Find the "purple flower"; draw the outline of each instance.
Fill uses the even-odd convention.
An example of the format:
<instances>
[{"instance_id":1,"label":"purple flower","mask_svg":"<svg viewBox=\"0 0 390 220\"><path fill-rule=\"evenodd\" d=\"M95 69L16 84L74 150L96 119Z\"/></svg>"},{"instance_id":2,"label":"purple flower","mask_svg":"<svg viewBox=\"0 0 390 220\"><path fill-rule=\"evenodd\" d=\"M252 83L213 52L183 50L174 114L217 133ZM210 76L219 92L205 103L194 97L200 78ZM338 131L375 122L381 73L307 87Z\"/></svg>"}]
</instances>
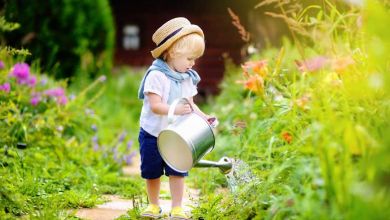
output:
<instances>
[{"instance_id":1,"label":"purple flower","mask_svg":"<svg viewBox=\"0 0 390 220\"><path fill-rule=\"evenodd\" d=\"M49 89L45 91L45 94L51 97L59 97L64 96L64 89L62 88L55 88L53 89Z\"/></svg>"},{"instance_id":2,"label":"purple flower","mask_svg":"<svg viewBox=\"0 0 390 220\"><path fill-rule=\"evenodd\" d=\"M66 105L68 101L67 97L64 95L62 96L57 97L57 103L61 105Z\"/></svg>"},{"instance_id":3,"label":"purple flower","mask_svg":"<svg viewBox=\"0 0 390 220\"><path fill-rule=\"evenodd\" d=\"M85 114L91 116L95 115L94 114L94 110L88 108L86 109L85 110Z\"/></svg>"},{"instance_id":4,"label":"purple flower","mask_svg":"<svg viewBox=\"0 0 390 220\"><path fill-rule=\"evenodd\" d=\"M43 86L45 86L47 84L48 80L47 78L44 78L40 80L40 84Z\"/></svg>"},{"instance_id":5,"label":"purple flower","mask_svg":"<svg viewBox=\"0 0 390 220\"><path fill-rule=\"evenodd\" d=\"M4 69L5 66L3 61L0 60L0 69Z\"/></svg>"},{"instance_id":6,"label":"purple flower","mask_svg":"<svg viewBox=\"0 0 390 220\"><path fill-rule=\"evenodd\" d=\"M131 152L130 154L126 155L123 156L123 160L125 161L126 165L129 165L133 162L132 159L136 154L136 151Z\"/></svg>"},{"instance_id":7,"label":"purple flower","mask_svg":"<svg viewBox=\"0 0 390 220\"><path fill-rule=\"evenodd\" d=\"M93 149L94 151L98 151L100 146L99 147L98 141L98 137L99 136L95 135L92 137Z\"/></svg>"},{"instance_id":8,"label":"purple flower","mask_svg":"<svg viewBox=\"0 0 390 220\"><path fill-rule=\"evenodd\" d=\"M31 105L35 106L39 104L37 103L39 103L41 98L39 96L35 96L31 98L30 101Z\"/></svg>"},{"instance_id":9,"label":"purple flower","mask_svg":"<svg viewBox=\"0 0 390 220\"><path fill-rule=\"evenodd\" d=\"M113 159L119 164L123 163L122 162L122 158L118 157L118 152L119 151L115 150L113 155Z\"/></svg>"},{"instance_id":10,"label":"purple flower","mask_svg":"<svg viewBox=\"0 0 390 220\"><path fill-rule=\"evenodd\" d=\"M31 75L27 81L27 83L30 87L34 87L36 85L37 81L36 77Z\"/></svg>"},{"instance_id":11,"label":"purple flower","mask_svg":"<svg viewBox=\"0 0 390 220\"><path fill-rule=\"evenodd\" d=\"M95 152L99 150L99 144L97 143L93 143L93 149Z\"/></svg>"},{"instance_id":12,"label":"purple flower","mask_svg":"<svg viewBox=\"0 0 390 220\"><path fill-rule=\"evenodd\" d=\"M111 151L115 154L119 153L118 152L118 149L117 148L119 147L116 146L112 148Z\"/></svg>"},{"instance_id":13,"label":"purple flower","mask_svg":"<svg viewBox=\"0 0 390 220\"><path fill-rule=\"evenodd\" d=\"M98 136L96 135L95 134L92 138L92 142L94 143L98 143Z\"/></svg>"},{"instance_id":14,"label":"purple flower","mask_svg":"<svg viewBox=\"0 0 390 220\"><path fill-rule=\"evenodd\" d=\"M125 138L126 134L125 130L124 133L123 131L118 140L119 143L122 143Z\"/></svg>"},{"instance_id":15,"label":"purple flower","mask_svg":"<svg viewBox=\"0 0 390 220\"><path fill-rule=\"evenodd\" d=\"M104 75L103 75L99 77L98 80L98 81L102 82L106 81L107 77Z\"/></svg>"},{"instance_id":16,"label":"purple flower","mask_svg":"<svg viewBox=\"0 0 390 220\"><path fill-rule=\"evenodd\" d=\"M70 94L69 96L69 100L74 100L76 98L75 94Z\"/></svg>"},{"instance_id":17,"label":"purple flower","mask_svg":"<svg viewBox=\"0 0 390 220\"><path fill-rule=\"evenodd\" d=\"M10 83L7 82L2 85L0 85L0 90L5 92L8 93L9 93L11 88Z\"/></svg>"},{"instance_id":18,"label":"purple flower","mask_svg":"<svg viewBox=\"0 0 390 220\"><path fill-rule=\"evenodd\" d=\"M28 79L30 75L30 68L28 64L24 63L18 63L14 65L11 71L11 73L10 75L17 78L19 83L22 83L27 82Z\"/></svg>"},{"instance_id":19,"label":"purple flower","mask_svg":"<svg viewBox=\"0 0 390 220\"><path fill-rule=\"evenodd\" d=\"M130 150L133 144L133 141L131 140L127 142L127 151L131 151Z\"/></svg>"},{"instance_id":20,"label":"purple flower","mask_svg":"<svg viewBox=\"0 0 390 220\"><path fill-rule=\"evenodd\" d=\"M34 87L35 86L37 82L37 78L31 74L30 73L30 68L28 64L24 63L19 63L15 64L11 71L12 72L8 75L11 77L15 77L17 80L18 84L27 84L32 87Z\"/></svg>"},{"instance_id":21,"label":"purple flower","mask_svg":"<svg viewBox=\"0 0 390 220\"><path fill-rule=\"evenodd\" d=\"M91 129L95 132L97 132L98 129L96 125L94 123L92 126L91 124Z\"/></svg>"}]
</instances>

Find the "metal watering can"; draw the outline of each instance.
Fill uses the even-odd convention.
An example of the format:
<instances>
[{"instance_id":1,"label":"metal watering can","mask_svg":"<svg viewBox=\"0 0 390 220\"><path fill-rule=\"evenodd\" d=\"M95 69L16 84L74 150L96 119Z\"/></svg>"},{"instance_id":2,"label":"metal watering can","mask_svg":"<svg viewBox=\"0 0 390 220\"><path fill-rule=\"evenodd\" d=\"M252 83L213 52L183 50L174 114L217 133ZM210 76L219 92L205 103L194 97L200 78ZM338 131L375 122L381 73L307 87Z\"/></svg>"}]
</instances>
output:
<instances>
[{"instance_id":1,"label":"metal watering can","mask_svg":"<svg viewBox=\"0 0 390 220\"><path fill-rule=\"evenodd\" d=\"M213 129L207 120L197 112L192 111L192 113L175 117L174 115L174 111L178 103L186 103L190 104L189 100L185 98L177 99L170 105L168 113L168 126L160 132L157 139L158 149L164 161L173 169L179 172L187 172L193 167L218 167L222 173L226 174L230 172L232 168L232 160L227 157L223 157L217 162L205 160L201 160L202 157L211 152L215 144L215 138Z\"/></svg>"}]
</instances>

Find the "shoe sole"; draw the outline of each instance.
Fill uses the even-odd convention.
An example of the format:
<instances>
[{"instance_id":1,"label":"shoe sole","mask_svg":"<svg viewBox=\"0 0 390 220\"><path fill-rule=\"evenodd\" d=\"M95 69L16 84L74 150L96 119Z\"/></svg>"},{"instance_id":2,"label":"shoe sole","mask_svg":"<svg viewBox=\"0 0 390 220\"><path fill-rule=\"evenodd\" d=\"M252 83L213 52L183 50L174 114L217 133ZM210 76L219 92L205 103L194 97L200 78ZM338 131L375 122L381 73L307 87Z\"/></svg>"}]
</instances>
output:
<instances>
[{"instance_id":1,"label":"shoe sole","mask_svg":"<svg viewBox=\"0 0 390 220\"><path fill-rule=\"evenodd\" d=\"M177 217L169 217L170 220L188 220L191 218Z\"/></svg>"},{"instance_id":2,"label":"shoe sole","mask_svg":"<svg viewBox=\"0 0 390 220\"><path fill-rule=\"evenodd\" d=\"M140 216L142 217L140 218L145 219L158 219L162 217L160 216L150 215L146 214L145 216L145 214Z\"/></svg>"}]
</instances>

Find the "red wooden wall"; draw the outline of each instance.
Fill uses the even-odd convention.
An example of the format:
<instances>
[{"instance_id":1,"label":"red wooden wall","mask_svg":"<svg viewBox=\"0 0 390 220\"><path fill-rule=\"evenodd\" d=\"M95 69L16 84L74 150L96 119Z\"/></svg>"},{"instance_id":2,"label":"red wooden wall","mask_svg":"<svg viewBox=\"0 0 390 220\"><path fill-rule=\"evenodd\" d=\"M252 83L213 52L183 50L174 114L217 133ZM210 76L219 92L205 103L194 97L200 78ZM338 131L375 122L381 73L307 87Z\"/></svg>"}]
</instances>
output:
<instances>
[{"instance_id":1,"label":"red wooden wall","mask_svg":"<svg viewBox=\"0 0 390 220\"><path fill-rule=\"evenodd\" d=\"M241 39L236 28L232 24L227 9L229 7L239 15L241 20L245 24L246 18L244 10L254 4L249 4L245 5L245 1L235 0L218 0L214 1L204 0L172 0L168 1L156 0L133 1L113 0L111 3L117 29L116 38L115 65L149 66L153 59L150 53L155 47L151 38L155 30L168 20L175 17L182 16L188 18L192 23L196 24L202 28L205 34L206 48L204 56L199 59L194 67L199 73L202 79L199 88L199 92L204 95L213 94L218 93L218 84L222 79L224 71L224 60L221 54L227 54L237 63L241 62L240 51L244 43ZM123 27L128 24L137 25L139 28L140 48L136 50L125 50L122 45L123 31Z\"/></svg>"}]
</instances>

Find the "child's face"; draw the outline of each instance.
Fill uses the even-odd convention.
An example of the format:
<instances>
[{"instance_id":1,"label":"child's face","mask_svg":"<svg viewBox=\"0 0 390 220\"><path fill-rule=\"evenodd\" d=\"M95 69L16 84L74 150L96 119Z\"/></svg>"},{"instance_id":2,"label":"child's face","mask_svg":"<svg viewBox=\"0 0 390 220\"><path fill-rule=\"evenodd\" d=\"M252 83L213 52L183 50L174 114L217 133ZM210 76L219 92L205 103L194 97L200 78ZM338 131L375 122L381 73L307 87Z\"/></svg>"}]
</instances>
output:
<instances>
[{"instance_id":1,"label":"child's face","mask_svg":"<svg viewBox=\"0 0 390 220\"><path fill-rule=\"evenodd\" d=\"M192 54L186 53L188 54L183 54L177 55L171 58L172 59L168 62L173 69L178 72L183 73L187 71L192 68L195 64L197 57L194 57L193 54Z\"/></svg>"}]
</instances>

